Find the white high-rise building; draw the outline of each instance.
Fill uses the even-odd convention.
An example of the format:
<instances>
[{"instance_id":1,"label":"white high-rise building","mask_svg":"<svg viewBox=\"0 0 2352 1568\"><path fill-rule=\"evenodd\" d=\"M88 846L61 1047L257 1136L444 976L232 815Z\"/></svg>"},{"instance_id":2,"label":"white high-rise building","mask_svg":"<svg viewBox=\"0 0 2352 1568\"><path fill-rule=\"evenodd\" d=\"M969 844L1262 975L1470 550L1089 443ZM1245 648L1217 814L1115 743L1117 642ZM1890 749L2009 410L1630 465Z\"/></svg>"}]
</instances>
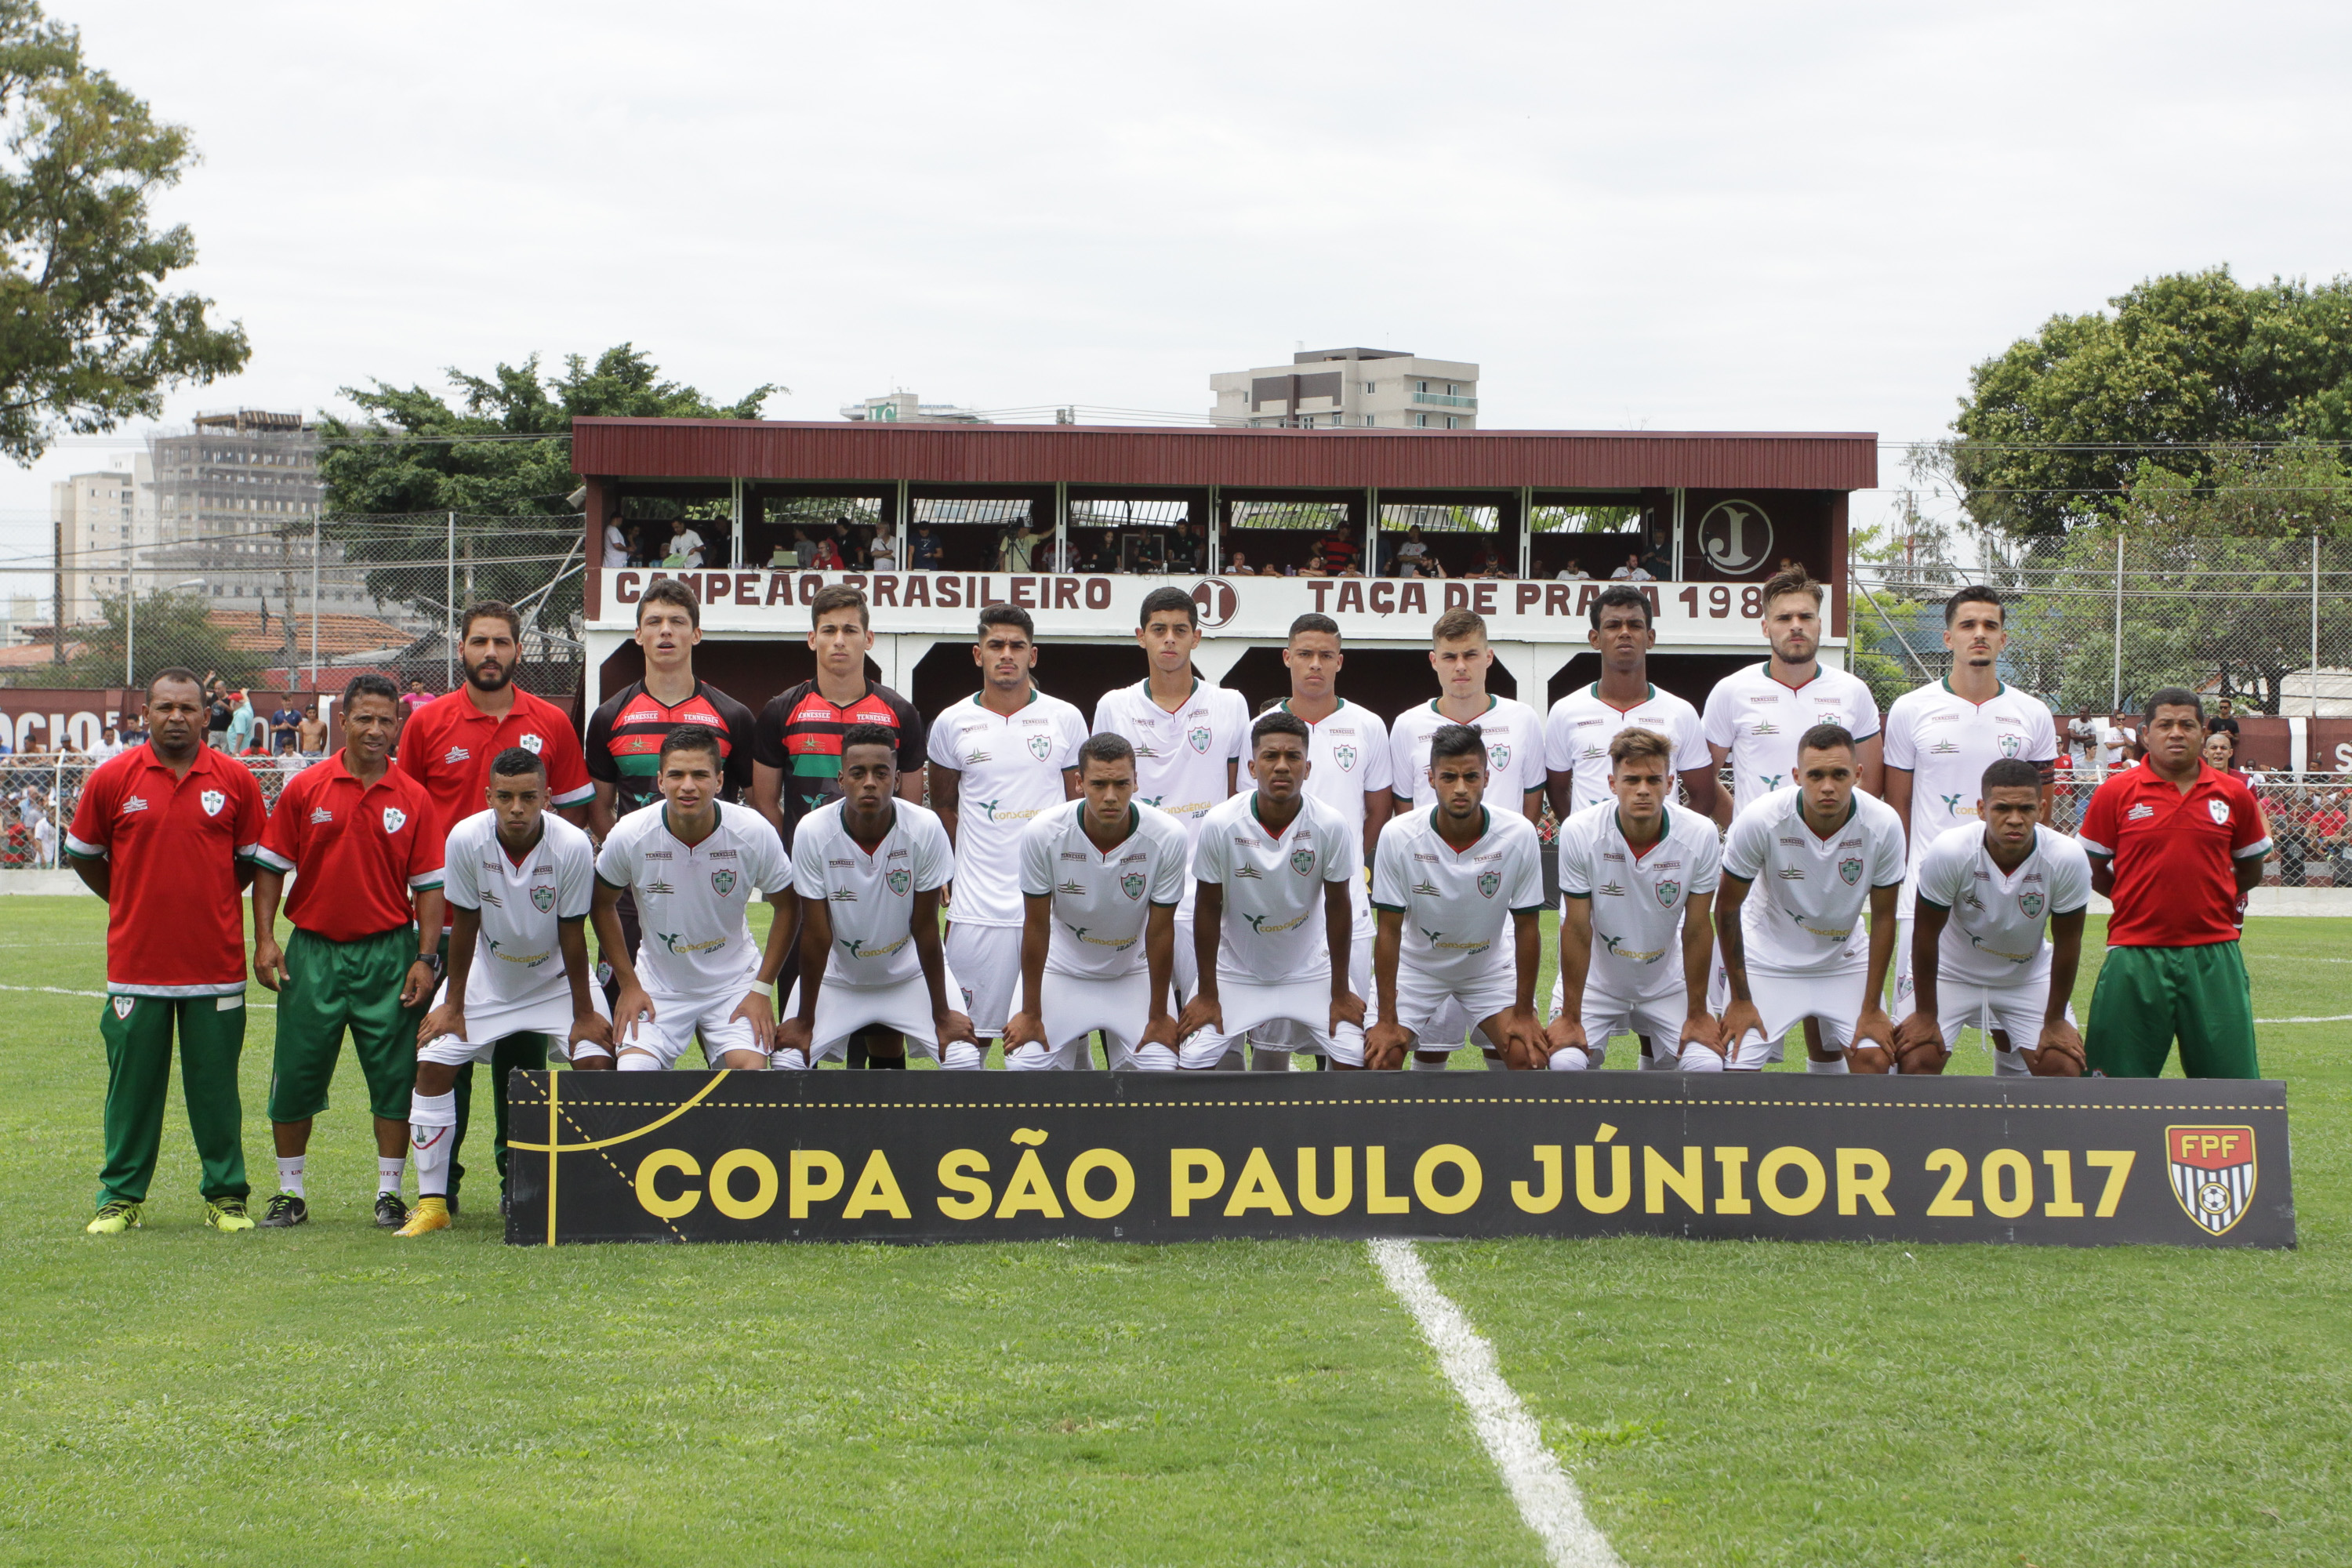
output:
<instances>
[{"instance_id":1,"label":"white high-rise building","mask_svg":"<svg viewBox=\"0 0 2352 1568\"><path fill-rule=\"evenodd\" d=\"M1434 429L1477 429L1477 364L1429 359L1405 352L1357 347L1297 353L1290 364L1213 374L1210 379L1215 401L1211 415L1218 425L1233 426L1369 427Z\"/></svg>"},{"instance_id":2,"label":"white high-rise building","mask_svg":"<svg viewBox=\"0 0 2352 1568\"><path fill-rule=\"evenodd\" d=\"M69 626L103 619L102 602L128 592L143 593L152 590L156 521L148 458L139 454L117 457L107 469L79 474L52 485L52 519L56 528L62 620Z\"/></svg>"}]
</instances>

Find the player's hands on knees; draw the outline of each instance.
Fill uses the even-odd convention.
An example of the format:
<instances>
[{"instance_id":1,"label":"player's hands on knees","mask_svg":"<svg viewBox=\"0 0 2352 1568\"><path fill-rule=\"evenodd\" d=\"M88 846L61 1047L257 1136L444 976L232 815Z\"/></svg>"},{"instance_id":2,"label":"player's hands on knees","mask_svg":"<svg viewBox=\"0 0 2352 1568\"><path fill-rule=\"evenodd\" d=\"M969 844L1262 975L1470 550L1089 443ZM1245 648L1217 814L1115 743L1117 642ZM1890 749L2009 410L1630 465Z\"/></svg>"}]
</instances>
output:
<instances>
[{"instance_id":1,"label":"player's hands on knees","mask_svg":"<svg viewBox=\"0 0 2352 1568\"><path fill-rule=\"evenodd\" d=\"M1385 1019L1367 1032L1364 1055L1364 1067L1376 1070L1393 1070L1401 1068L1414 1037L1400 1025Z\"/></svg>"},{"instance_id":2,"label":"player's hands on knees","mask_svg":"<svg viewBox=\"0 0 2352 1568\"><path fill-rule=\"evenodd\" d=\"M2079 1032L2072 1022L2062 1019L2044 1024L2040 1035L2038 1048L2028 1057L2029 1068L2035 1076L2082 1077L2086 1073L2086 1055Z\"/></svg>"},{"instance_id":3,"label":"player's hands on knees","mask_svg":"<svg viewBox=\"0 0 2352 1568\"><path fill-rule=\"evenodd\" d=\"M1718 1056L1727 1057L1730 1041L1723 1036L1719 1023L1713 1016L1702 1010L1692 1014L1685 1019L1680 1033L1680 1042L1684 1049L1694 1044L1706 1047Z\"/></svg>"},{"instance_id":4,"label":"player's hands on knees","mask_svg":"<svg viewBox=\"0 0 2352 1568\"><path fill-rule=\"evenodd\" d=\"M281 991L289 977L281 948L274 937L265 934L257 937L254 948L254 973L266 989L275 992Z\"/></svg>"},{"instance_id":5,"label":"player's hands on knees","mask_svg":"<svg viewBox=\"0 0 2352 1568\"><path fill-rule=\"evenodd\" d=\"M417 1042L421 1047L443 1036L452 1036L462 1040L465 1037L466 1025L462 1005L456 1002L446 1002L430 1011L420 1024L417 1033Z\"/></svg>"},{"instance_id":6,"label":"player's hands on knees","mask_svg":"<svg viewBox=\"0 0 2352 1568\"><path fill-rule=\"evenodd\" d=\"M1502 1039L1500 1043L1507 1067L1514 1070L1531 1070L1547 1067L1550 1054L1546 1043L1546 1029L1534 1012L1513 1006L1501 1016Z\"/></svg>"},{"instance_id":7,"label":"player's hands on knees","mask_svg":"<svg viewBox=\"0 0 2352 1568\"><path fill-rule=\"evenodd\" d=\"M773 1026L770 1052L772 1057L788 1050L795 1050L801 1053L804 1061L814 1067L812 1031L810 1025L795 1016Z\"/></svg>"},{"instance_id":8,"label":"player's hands on knees","mask_svg":"<svg viewBox=\"0 0 2352 1568\"><path fill-rule=\"evenodd\" d=\"M632 984L621 987L614 1001L613 1012L613 1028L615 1040L622 1043L634 1042L641 1022L652 1022L656 1015L649 995L639 984Z\"/></svg>"},{"instance_id":9,"label":"player's hands on knees","mask_svg":"<svg viewBox=\"0 0 2352 1568\"><path fill-rule=\"evenodd\" d=\"M595 1045L603 1053L600 1062L595 1052L591 1052L586 1066L611 1066L614 1044L612 1026L601 1015L592 1012L576 1015L567 1038L567 1058L572 1058L576 1066L583 1065L579 1058L578 1048L583 1043Z\"/></svg>"},{"instance_id":10,"label":"player's hands on knees","mask_svg":"<svg viewBox=\"0 0 2352 1568\"><path fill-rule=\"evenodd\" d=\"M1367 1009L1362 999L1350 991L1332 998L1329 1017L1329 1030L1336 1034L1343 1025L1362 1027Z\"/></svg>"},{"instance_id":11,"label":"player's hands on knees","mask_svg":"<svg viewBox=\"0 0 2352 1568\"><path fill-rule=\"evenodd\" d=\"M1895 1047L1893 1023L1884 1008L1873 1002L1865 1004L1857 1016L1854 1027L1853 1045L1856 1049L1872 1045L1891 1058Z\"/></svg>"},{"instance_id":12,"label":"player's hands on knees","mask_svg":"<svg viewBox=\"0 0 2352 1568\"><path fill-rule=\"evenodd\" d=\"M1925 1013L1916 1010L1904 1018L1895 1029L1892 1044L1898 1053L1907 1053L1918 1046L1932 1045L1940 1050L1945 1045L1937 1019Z\"/></svg>"},{"instance_id":13,"label":"player's hands on knees","mask_svg":"<svg viewBox=\"0 0 2352 1568\"><path fill-rule=\"evenodd\" d=\"M1004 1053L1008 1056L1022 1046L1033 1044L1043 1046L1045 1042L1041 1021L1037 1015L1023 1011L1009 1017L1001 1041Z\"/></svg>"},{"instance_id":14,"label":"player's hands on knees","mask_svg":"<svg viewBox=\"0 0 2352 1568\"><path fill-rule=\"evenodd\" d=\"M1188 1037L1204 1028L1222 1032L1222 1005L1215 995L1204 989L1196 993L1184 1005L1174 1027L1177 1039Z\"/></svg>"},{"instance_id":15,"label":"player's hands on knees","mask_svg":"<svg viewBox=\"0 0 2352 1568\"><path fill-rule=\"evenodd\" d=\"M1139 1037L1138 1046L1156 1044L1162 1045L1173 1049L1179 1037L1176 1020L1163 1010L1156 1010L1149 1018Z\"/></svg>"},{"instance_id":16,"label":"player's hands on knees","mask_svg":"<svg viewBox=\"0 0 2352 1568\"><path fill-rule=\"evenodd\" d=\"M754 990L747 993L730 1016L730 1020L740 1019L750 1023L758 1047L762 1055L771 1055L776 1047L778 1029L771 999L760 991Z\"/></svg>"},{"instance_id":17,"label":"player's hands on knees","mask_svg":"<svg viewBox=\"0 0 2352 1568\"><path fill-rule=\"evenodd\" d=\"M1548 1065L1552 1053L1567 1048L1587 1049L1587 1037L1580 1020L1563 1013L1545 1026L1541 1037L1543 1062Z\"/></svg>"},{"instance_id":18,"label":"player's hands on knees","mask_svg":"<svg viewBox=\"0 0 2352 1568\"><path fill-rule=\"evenodd\" d=\"M934 1012L936 1042L943 1047L950 1040L961 1039L979 1048L980 1043L975 1028L967 1014L950 1008Z\"/></svg>"},{"instance_id":19,"label":"player's hands on knees","mask_svg":"<svg viewBox=\"0 0 2352 1568\"><path fill-rule=\"evenodd\" d=\"M1719 1026L1720 1036L1727 1057L1750 1033L1760 1036L1764 1033L1759 1011L1752 1001L1733 1000L1722 1016Z\"/></svg>"},{"instance_id":20,"label":"player's hands on knees","mask_svg":"<svg viewBox=\"0 0 2352 1568\"><path fill-rule=\"evenodd\" d=\"M439 983L431 966L422 956L411 963L407 971L400 996L400 1005L404 1008L415 1006L428 1000Z\"/></svg>"}]
</instances>

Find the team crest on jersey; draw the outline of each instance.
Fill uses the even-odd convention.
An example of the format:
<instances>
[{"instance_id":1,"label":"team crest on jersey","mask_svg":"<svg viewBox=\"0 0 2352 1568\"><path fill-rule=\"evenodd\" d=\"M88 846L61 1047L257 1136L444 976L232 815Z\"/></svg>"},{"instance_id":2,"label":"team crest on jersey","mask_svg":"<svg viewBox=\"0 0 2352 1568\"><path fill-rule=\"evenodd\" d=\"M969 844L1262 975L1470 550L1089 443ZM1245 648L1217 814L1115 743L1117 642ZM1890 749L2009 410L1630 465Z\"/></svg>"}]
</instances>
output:
<instances>
[{"instance_id":1,"label":"team crest on jersey","mask_svg":"<svg viewBox=\"0 0 2352 1568\"><path fill-rule=\"evenodd\" d=\"M408 817L404 811L395 807L385 807L383 811L383 820L384 830L387 834L396 833L406 824Z\"/></svg>"},{"instance_id":2,"label":"team crest on jersey","mask_svg":"<svg viewBox=\"0 0 2352 1568\"><path fill-rule=\"evenodd\" d=\"M1212 737L1212 731L1208 726L1195 726L1188 731L1187 739L1195 752L1206 754Z\"/></svg>"},{"instance_id":3,"label":"team crest on jersey","mask_svg":"<svg viewBox=\"0 0 2352 1568\"><path fill-rule=\"evenodd\" d=\"M541 752L543 743L541 737L536 733L527 732L518 737L517 744L535 755Z\"/></svg>"},{"instance_id":4,"label":"team crest on jersey","mask_svg":"<svg viewBox=\"0 0 2352 1568\"><path fill-rule=\"evenodd\" d=\"M1663 908L1672 909L1681 890L1681 884L1676 879L1665 879L1656 883L1654 890L1657 900Z\"/></svg>"},{"instance_id":5,"label":"team crest on jersey","mask_svg":"<svg viewBox=\"0 0 2352 1568\"><path fill-rule=\"evenodd\" d=\"M2045 906L2044 895L2040 890L2031 890L2020 894L2019 902L2021 912L2027 919L2036 919L2040 917Z\"/></svg>"},{"instance_id":6,"label":"team crest on jersey","mask_svg":"<svg viewBox=\"0 0 2352 1568\"><path fill-rule=\"evenodd\" d=\"M737 873L730 869L714 871L710 873L711 883L717 895L722 899L728 897L736 886Z\"/></svg>"},{"instance_id":7,"label":"team crest on jersey","mask_svg":"<svg viewBox=\"0 0 2352 1568\"><path fill-rule=\"evenodd\" d=\"M2015 758L2021 748L2022 737L2012 734L2003 734L1999 737L1999 745L2003 756L2009 758Z\"/></svg>"},{"instance_id":8,"label":"team crest on jersey","mask_svg":"<svg viewBox=\"0 0 2352 1568\"><path fill-rule=\"evenodd\" d=\"M1488 871L1480 874L1476 879L1476 887L1482 897L1491 899L1500 888L1500 878L1498 872Z\"/></svg>"},{"instance_id":9,"label":"team crest on jersey","mask_svg":"<svg viewBox=\"0 0 2352 1568\"><path fill-rule=\"evenodd\" d=\"M1027 746L1034 757L1041 761L1046 758L1051 749L1052 742L1049 736L1043 734L1028 737Z\"/></svg>"},{"instance_id":10,"label":"team crest on jersey","mask_svg":"<svg viewBox=\"0 0 2352 1568\"><path fill-rule=\"evenodd\" d=\"M2208 806L2210 814L2217 825L2226 826L2230 819L2230 807L2226 802L2218 798L2209 799Z\"/></svg>"},{"instance_id":11,"label":"team crest on jersey","mask_svg":"<svg viewBox=\"0 0 2352 1568\"><path fill-rule=\"evenodd\" d=\"M1340 745L1335 747L1332 753L1333 761L1343 771L1351 772L1359 755L1357 749L1350 745Z\"/></svg>"},{"instance_id":12,"label":"team crest on jersey","mask_svg":"<svg viewBox=\"0 0 2352 1568\"><path fill-rule=\"evenodd\" d=\"M2217 1237L2233 1227L2248 1210L2256 1186L2257 1169L2254 1130L2249 1126L2174 1126L2166 1128L2168 1173L2177 1200L2192 1222Z\"/></svg>"},{"instance_id":13,"label":"team crest on jersey","mask_svg":"<svg viewBox=\"0 0 2352 1568\"><path fill-rule=\"evenodd\" d=\"M898 896L906 896L911 883L911 875L907 869L893 869L886 876L886 881L891 892Z\"/></svg>"},{"instance_id":14,"label":"team crest on jersey","mask_svg":"<svg viewBox=\"0 0 2352 1568\"><path fill-rule=\"evenodd\" d=\"M1498 773L1507 769L1512 754L1511 748L1507 744L1491 746L1488 750L1488 759L1491 771Z\"/></svg>"},{"instance_id":15,"label":"team crest on jersey","mask_svg":"<svg viewBox=\"0 0 2352 1568\"><path fill-rule=\"evenodd\" d=\"M1119 886L1123 893L1132 900L1140 898L1145 885L1145 879L1140 873L1129 873L1119 878Z\"/></svg>"},{"instance_id":16,"label":"team crest on jersey","mask_svg":"<svg viewBox=\"0 0 2352 1568\"><path fill-rule=\"evenodd\" d=\"M201 806L208 816L217 816L226 804L226 793L215 790L205 790L200 794L199 799Z\"/></svg>"},{"instance_id":17,"label":"team crest on jersey","mask_svg":"<svg viewBox=\"0 0 2352 1568\"><path fill-rule=\"evenodd\" d=\"M551 886L535 886L530 889L530 900L534 909L543 914L551 910L556 901L556 890Z\"/></svg>"},{"instance_id":18,"label":"team crest on jersey","mask_svg":"<svg viewBox=\"0 0 2352 1568\"><path fill-rule=\"evenodd\" d=\"M1861 876L1864 863L1860 858L1849 857L1840 862L1838 869L1842 879L1849 886L1855 884Z\"/></svg>"},{"instance_id":19,"label":"team crest on jersey","mask_svg":"<svg viewBox=\"0 0 2352 1568\"><path fill-rule=\"evenodd\" d=\"M110 1005L117 1019L127 1020L135 1007L135 999L128 996L117 996L110 999Z\"/></svg>"},{"instance_id":20,"label":"team crest on jersey","mask_svg":"<svg viewBox=\"0 0 2352 1568\"><path fill-rule=\"evenodd\" d=\"M1315 866L1316 857L1314 849L1302 847L1292 854L1289 861L1292 870L1302 876L1311 875Z\"/></svg>"}]
</instances>

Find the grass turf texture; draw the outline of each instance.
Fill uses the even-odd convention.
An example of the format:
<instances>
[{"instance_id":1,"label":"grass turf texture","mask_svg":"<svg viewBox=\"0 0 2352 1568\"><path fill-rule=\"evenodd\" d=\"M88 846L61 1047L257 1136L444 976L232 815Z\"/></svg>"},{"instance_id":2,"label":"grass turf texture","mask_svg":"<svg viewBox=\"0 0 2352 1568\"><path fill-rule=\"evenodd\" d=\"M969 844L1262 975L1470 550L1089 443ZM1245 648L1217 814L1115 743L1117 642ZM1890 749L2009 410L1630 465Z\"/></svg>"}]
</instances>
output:
<instances>
[{"instance_id":1,"label":"grass turf texture","mask_svg":"<svg viewBox=\"0 0 2352 1568\"><path fill-rule=\"evenodd\" d=\"M948 1562L1537 1563L1540 1556L1402 1311L1356 1244L511 1249L502 1246L478 1142L473 1202L454 1232L404 1243L367 1224L373 1155L354 1068L313 1142L310 1228L226 1237L200 1228L194 1160L175 1094L144 1232L86 1238L103 1079L94 998L12 990L0 1067L0 1333L8 1353L0 1447L15 1483L0 1509L0 1562ZM2074 1563L2352 1562L2347 1229L2350 1025L2265 1027L2264 1069L2291 1082L2303 1247L2292 1254L1718 1243L1514 1241L1423 1247L1434 1279L1465 1308L1629 1563ZM103 913L95 900L0 898L0 984L100 991ZM2344 922L2257 919L2247 934L2259 1017L2347 1012ZM256 1007L246 1052L247 1143L258 1201L271 1187L262 1103L274 1014ZM1987 1069L1972 1042L1951 1070Z\"/></svg>"}]
</instances>

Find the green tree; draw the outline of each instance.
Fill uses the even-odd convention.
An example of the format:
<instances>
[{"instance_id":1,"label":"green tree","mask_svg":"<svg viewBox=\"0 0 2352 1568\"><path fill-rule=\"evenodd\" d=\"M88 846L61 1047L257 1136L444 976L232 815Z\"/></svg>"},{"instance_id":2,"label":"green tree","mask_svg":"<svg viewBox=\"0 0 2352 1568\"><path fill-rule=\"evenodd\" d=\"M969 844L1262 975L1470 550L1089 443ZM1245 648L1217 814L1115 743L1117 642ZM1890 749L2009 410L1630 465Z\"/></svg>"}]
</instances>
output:
<instances>
[{"instance_id":1,"label":"green tree","mask_svg":"<svg viewBox=\"0 0 2352 1568\"><path fill-rule=\"evenodd\" d=\"M2352 440L2352 278L2313 288L2299 280L2241 287L2225 268L2153 278L2109 301L2113 311L2053 317L2038 332L1977 365L1941 458L1977 524L2012 535L2053 535L2122 520L2144 464L2191 479L2209 479L2224 451L2296 438Z\"/></svg>"},{"instance_id":2,"label":"green tree","mask_svg":"<svg viewBox=\"0 0 2352 1568\"><path fill-rule=\"evenodd\" d=\"M248 686L264 665L264 656L230 647L227 630L211 618L209 598L202 594L164 591L139 595L133 613L126 595L100 598L101 622L73 627L71 634L79 649L63 664L43 663L17 672L18 685L109 687L124 683L126 648L135 661L135 685L161 668L177 664L202 673L215 672L232 686Z\"/></svg>"},{"instance_id":3,"label":"green tree","mask_svg":"<svg viewBox=\"0 0 2352 1568\"><path fill-rule=\"evenodd\" d=\"M148 205L154 194L175 184L195 158L186 130L155 121L147 104L83 61L78 31L46 20L35 0L0 0L0 450L22 463L31 463L59 434L107 432L131 416L160 416L165 389L183 384L202 384L242 368L250 353L241 324L215 328L205 319L210 301L193 294L163 294L163 280L195 261L194 241L185 226L155 229Z\"/></svg>"},{"instance_id":4,"label":"green tree","mask_svg":"<svg viewBox=\"0 0 2352 1568\"><path fill-rule=\"evenodd\" d=\"M368 592L436 615L446 590L446 537L439 528L390 527L357 514L447 513L500 520L495 525L475 524L459 544L471 556L472 596L520 600L547 584L545 557L564 555L581 539L577 516L566 498L578 483L571 469L571 421L583 416L753 418L775 385L761 384L731 405L718 405L694 387L665 380L646 354L625 342L589 361L570 355L560 376L547 378L535 354L520 365L499 364L487 376L448 370L457 405L420 385L401 389L378 381L342 392L362 411L359 418L323 417L320 468L330 518L321 530L353 560L371 563ZM558 625L576 611L581 600L576 575L547 599L542 615Z\"/></svg>"}]
</instances>

